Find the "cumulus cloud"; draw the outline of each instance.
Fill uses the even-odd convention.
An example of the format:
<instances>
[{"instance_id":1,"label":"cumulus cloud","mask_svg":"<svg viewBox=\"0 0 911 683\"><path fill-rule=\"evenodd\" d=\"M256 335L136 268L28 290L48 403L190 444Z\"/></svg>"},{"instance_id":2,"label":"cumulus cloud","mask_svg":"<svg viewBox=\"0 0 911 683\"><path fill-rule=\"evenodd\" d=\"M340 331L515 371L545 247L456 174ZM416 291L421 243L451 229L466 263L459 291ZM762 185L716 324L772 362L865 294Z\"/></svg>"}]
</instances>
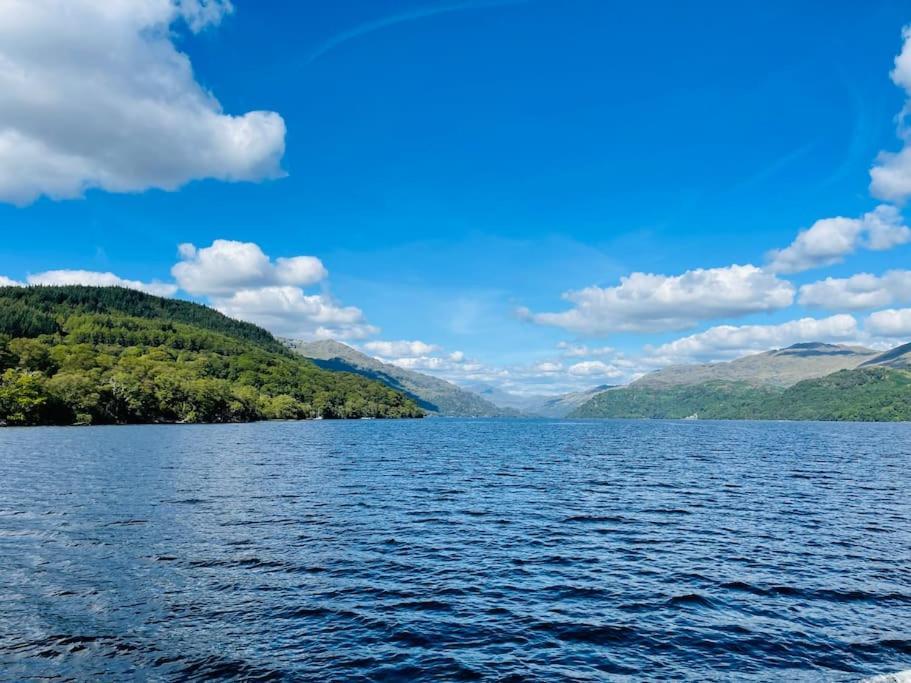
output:
<instances>
[{"instance_id":1,"label":"cumulus cloud","mask_svg":"<svg viewBox=\"0 0 911 683\"><path fill-rule=\"evenodd\" d=\"M92 187L112 192L134 192L154 188L173 190L194 179L211 178L228 181L254 181L281 176L280 161L284 152L285 124L280 114L257 110L238 115L225 114L216 98L196 81L189 58L174 46L172 28L182 21L196 32L219 22L232 9L231 2L215 0L5 0L0 3L0 201L25 205L44 195L53 199L77 198Z\"/></svg>"},{"instance_id":2,"label":"cumulus cloud","mask_svg":"<svg viewBox=\"0 0 911 683\"><path fill-rule=\"evenodd\" d=\"M591 357L612 355L616 352L614 348L605 346L601 347L592 347L582 344L573 344L564 341L558 343L557 348L562 350L562 355L567 358Z\"/></svg>"},{"instance_id":3,"label":"cumulus cloud","mask_svg":"<svg viewBox=\"0 0 911 683\"><path fill-rule=\"evenodd\" d=\"M285 286L268 286L255 289L241 289L229 296L211 298L212 306L230 317L255 323L281 336L303 339L360 339L378 333L379 329L367 323L362 310L352 306L340 306L324 295L307 295L299 287Z\"/></svg>"},{"instance_id":4,"label":"cumulus cloud","mask_svg":"<svg viewBox=\"0 0 911 683\"><path fill-rule=\"evenodd\" d=\"M181 289L191 294L205 297L213 307L231 317L255 323L278 335L302 339L328 339L351 340L362 339L378 333L380 329L369 324L360 308L341 305L326 293L308 294L303 288L322 282L328 277L328 271L318 258L311 256L280 257L273 260L255 243L218 239L208 247L200 248L188 243L181 244L178 249L180 261L172 267L171 272Z\"/></svg>"},{"instance_id":5,"label":"cumulus cloud","mask_svg":"<svg viewBox=\"0 0 911 683\"><path fill-rule=\"evenodd\" d=\"M831 342L856 341L860 335L856 318L847 314L839 314L824 319L804 318L774 325L745 325L739 326L723 325L667 343L651 350L651 362L659 365L676 363L701 362L734 358L750 353L785 347L795 343L812 341Z\"/></svg>"},{"instance_id":6,"label":"cumulus cloud","mask_svg":"<svg viewBox=\"0 0 911 683\"><path fill-rule=\"evenodd\" d=\"M135 280L124 279L110 272L101 272L82 270L52 270L35 274L29 274L26 279L29 285L75 285L98 286L114 286L137 290L160 297L172 297L177 291L177 286L169 283L155 282L147 283Z\"/></svg>"},{"instance_id":7,"label":"cumulus cloud","mask_svg":"<svg viewBox=\"0 0 911 683\"><path fill-rule=\"evenodd\" d=\"M614 332L650 332L683 329L703 320L777 310L792 305L795 288L788 282L752 265L734 265L723 268L691 270L676 276L657 275L638 272L622 278L620 285L608 288L594 287L565 293L562 297L575 306L565 312L536 314L520 309L520 316L539 324L557 326L580 334L599 335Z\"/></svg>"},{"instance_id":8,"label":"cumulus cloud","mask_svg":"<svg viewBox=\"0 0 911 683\"><path fill-rule=\"evenodd\" d=\"M800 232L793 242L786 248L772 251L768 254L769 270L776 273L794 273L840 262L846 256L861 248L876 250L886 250L911 241L911 230L905 226L901 214L895 206L881 205L860 218L834 217L819 220L808 229Z\"/></svg>"},{"instance_id":9,"label":"cumulus cloud","mask_svg":"<svg viewBox=\"0 0 911 683\"><path fill-rule=\"evenodd\" d=\"M623 376L624 372L616 366L599 361L585 361L571 365L568 370L569 374L578 377L604 377L615 378Z\"/></svg>"},{"instance_id":10,"label":"cumulus cloud","mask_svg":"<svg viewBox=\"0 0 911 683\"><path fill-rule=\"evenodd\" d=\"M906 338L911 337L911 309L905 308L903 309L889 309L876 312L866 318L865 327L868 332L879 337L896 338Z\"/></svg>"},{"instance_id":11,"label":"cumulus cloud","mask_svg":"<svg viewBox=\"0 0 911 683\"><path fill-rule=\"evenodd\" d=\"M365 343L363 346L369 352L385 358L395 357L400 358L411 358L429 355L440 350L439 346L416 340L412 341L400 340L402 341L382 341L378 340Z\"/></svg>"},{"instance_id":12,"label":"cumulus cloud","mask_svg":"<svg viewBox=\"0 0 911 683\"><path fill-rule=\"evenodd\" d=\"M827 278L821 281L804 285L800 288L798 302L804 306L834 310L858 310L874 308L911 301L911 271L903 270L892 270L879 277L865 272L846 278Z\"/></svg>"},{"instance_id":13,"label":"cumulus cloud","mask_svg":"<svg viewBox=\"0 0 911 683\"><path fill-rule=\"evenodd\" d=\"M911 101L908 101L901 113L898 133L903 142L903 147L898 153L882 152L870 172L871 177L870 190L873 195L882 199L902 203L911 195L911 131L907 124L907 116L911 108ZM894 83L905 90L906 94L911 96L911 26L906 26L903 30L903 44L899 55L895 58L894 67L890 75Z\"/></svg>"},{"instance_id":14,"label":"cumulus cloud","mask_svg":"<svg viewBox=\"0 0 911 683\"><path fill-rule=\"evenodd\" d=\"M17 286L24 286L25 283L20 282L12 279L5 276L0 276L0 286L4 287Z\"/></svg>"},{"instance_id":15,"label":"cumulus cloud","mask_svg":"<svg viewBox=\"0 0 911 683\"><path fill-rule=\"evenodd\" d=\"M428 373L457 383L467 380L491 380L492 378L504 376L506 373L485 366L478 361L466 359L462 353L460 360L453 360L451 354L447 356L424 356L384 359L385 361L402 368Z\"/></svg>"},{"instance_id":16,"label":"cumulus cloud","mask_svg":"<svg viewBox=\"0 0 911 683\"><path fill-rule=\"evenodd\" d=\"M273 286L292 286L305 287L319 282L328 276L328 272L320 260L311 256L298 256L287 258L278 258L273 262L256 243L218 239L211 246L200 249L191 244L183 244L179 246L180 261L172 267L171 272L182 289L192 294L218 296L228 294L239 289Z\"/></svg>"}]
</instances>

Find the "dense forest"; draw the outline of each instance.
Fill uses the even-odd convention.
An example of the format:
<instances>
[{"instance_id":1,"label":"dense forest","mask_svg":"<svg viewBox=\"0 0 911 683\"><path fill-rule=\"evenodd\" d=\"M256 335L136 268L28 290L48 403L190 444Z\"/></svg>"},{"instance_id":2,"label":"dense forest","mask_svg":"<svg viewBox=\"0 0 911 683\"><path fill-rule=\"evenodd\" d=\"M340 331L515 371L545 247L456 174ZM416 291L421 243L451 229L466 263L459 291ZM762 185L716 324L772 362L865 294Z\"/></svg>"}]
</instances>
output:
<instances>
[{"instance_id":1,"label":"dense forest","mask_svg":"<svg viewBox=\"0 0 911 683\"><path fill-rule=\"evenodd\" d=\"M114 424L168 422L241 422L268 419L421 417L422 411L409 399L379 383L351 374L325 371L284 348L270 333L254 325L236 321L202 305L157 297L122 288L69 286L65 287L0 287L0 423L11 425L65 424Z\"/></svg>"},{"instance_id":2,"label":"dense forest","mask_svg":"<svg viewBox=\"0 0 911 683\"><path fill-rule=\"evenodd\" d=\"M756 387L743 382L712 382L663 388L626 388L610 390L597 395L573 413L572 417L681 419L695 414L700 418L714 419L833 420L846 421L911 421L911 372L874 366L836 372L821 378L805 380L787 388L775 387Z\"/></svg>"}]
</instances>

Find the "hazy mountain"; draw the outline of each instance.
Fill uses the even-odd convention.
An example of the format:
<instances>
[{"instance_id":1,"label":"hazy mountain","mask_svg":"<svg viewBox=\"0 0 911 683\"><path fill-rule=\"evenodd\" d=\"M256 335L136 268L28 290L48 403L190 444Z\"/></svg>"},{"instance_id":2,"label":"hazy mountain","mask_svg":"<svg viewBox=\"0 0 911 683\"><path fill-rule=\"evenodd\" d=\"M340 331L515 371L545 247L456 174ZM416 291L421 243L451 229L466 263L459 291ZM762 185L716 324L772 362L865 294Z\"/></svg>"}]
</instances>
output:
<instances>
[{"instance_id":1,"label":"hazy mountain","mask_svg":"<svg viewBox=\"0 0 911 683\"><path fill-rule=\"evenodd\" d=\"M481 382L468 382L465 387L475 394L488 401L503 408L522 413L527 413L529 407L534 405L543 397L539 396L530 396L515 394Z\"/></svg>"},{"instance_id":2,"label":"hazy mountain","mask_svg":"<svg viewBox=\"0 0 911 683\"><path fill-rule=\"evenodd\" d=\"M661 388L686 385L693 385L716 381L742 382L755 386L790 386L800 381L825 376L840 370L855 368L877 357L877 352L863 347L810 342L797 344L781 349L750 355L728 362L673 366L653 372L632 383L629 387L640 388Z\"/></svg>"},{"instance_id":3,"label":"hazy mountain","mask_svg":"<svg viewBox=\"0 0 911 683\"><path fill-rule=\"evenodd\" d=\"M458 417L492 417L515 416L516 412L499 406L490 401L447 381L380 361L340 342L330 340L310 342L295 340L282 340L290 349L311 360L320 367L330 370L351 372L380 382L410 397L424 410L441 416Z\"/></svg>"},{"instance_id":4,"label":"hazy mountain","mask_svg":"<svg viewBox=\"0 0 911 683\"><path fill-rule=\"evenodd\" d=\"M610 389L612 385L600 385L591 389L554 396L542 396L536 397L536 401L528 409L529 413L545 417L561 418L565 417L596 395Z\"/></svg>"},{"instance_id":5,"label":"hazy mountain","mask_svg":"<svg viewBox=\"0 0 911 683\"><path fill-rule=\"evenodd\" d=\"M548 395L538 394L528 395L514 394L489 385L479 384L471 385L471 389L484 398L498 405L510 408L530 416L535 416L557 418L565 417L571 412L599 393L611 388L611 385L602 385L586 390L558 395Z\"/></svg>"}]
</instances>

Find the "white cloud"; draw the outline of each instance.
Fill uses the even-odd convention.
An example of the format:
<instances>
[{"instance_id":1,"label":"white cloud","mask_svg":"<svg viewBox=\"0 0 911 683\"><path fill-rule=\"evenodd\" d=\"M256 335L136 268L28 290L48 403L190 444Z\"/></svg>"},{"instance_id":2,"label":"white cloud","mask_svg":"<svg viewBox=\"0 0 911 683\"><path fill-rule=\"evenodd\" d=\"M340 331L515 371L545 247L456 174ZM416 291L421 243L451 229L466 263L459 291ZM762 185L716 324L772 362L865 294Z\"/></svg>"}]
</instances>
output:
<instances>
[{"instance_id":1,"label":"white cloud","mask_svg":"<svg viewBox=\"0 0 911 683\"><path fill-rule=\"evenodd\" d=\"M388 362L399 367L412 370L438 370L451 369L445 358L426 356L421 356L419 357L406 357L389 359Z\"/></svg>"},{"instance_id":2,"label":"white cloud","mask_svg":"<svg viewBox=\"0 0 911 683\"><path fill-rule=\"evenodd\" d=\"M570 375L581 377L591 377L595 376L615 378L623 376L624 372L615 366L599 361L585 361L573 365L569 367L568 371Z\"/></svg>"},{"instance_id":3,"label":"white cloud","mask_svg":"<svg viewBox=\"0 0 911 683\"><path fill-rule=\"evenodd\" d=\"M433 353L380 359L399 367L432 375L476 391L491 387L516 395L556 395L586 389L603 382L606 377L613 380L630 377L640 369L638 364L615 352L609 362L598 361L581 361L568 366L556 358L547 358L525 364L513 364L505 366L489 365L478 360L467 358L462 351L447 353L437 345L427 344L437 350ZM368 342L362 346L368 351L373 343ZM491 398L497 403L498 396Z\"/></svg>"},{"instance_id":4,"label":"white cloud","mask_svg":"<svg viewBox=\"0 0 911 683\"><path fill-rule=\"evenodd\" d=\"M739 326L723 325L667 343L653 349L648 349L651 353L650 362L659 365L676 363L699 362L735 358L750 353L785 347L795 343L812 341L831 342L857 341L860 336L857 322L852 315L840 314L822 319L805 318L774 325L747 325Z\"/></svg>"},{"instance_id":5,"label":"white cloud","mask_svg":"<svg viewBox=\"0 0 911 683\"><path fill-rule=\"evenodd\" d=\"M416 340L412 341L403 340L401 341L377 341L368 342L363 345L365 349L372 353L385 358L394 357L404 358L405 357L416 357L425 356L436 352L440 350L439 346Z\"/></svg>"},{"instance_id":6,"label":"white cloud","mask_svg":"<svg viewBox=\"0 0 911 683\"><path fill-rule=\"evenodd\" d=\"M0 287L4 287L23 286L26 284L12 279L5 276L0 276Z\"/></svg>"},{"instance_id":7,"label":"white cloud","mask_svg":"<svg viewBox=\"0 0 911 683\"><path fill-rule=\"evenodd\" d=\"M196 81L189 58L174 46L172 27L183 20L194 32L219 22L232 8L230 2L215 0L3 0L0 4L0 201L25 205L44 195L54 199L76 198L92 187L112 192L134 192L154 188L173 190L192 180L206 178L230 181L254 181L281 176L280 161L284 152L285 122L276 112L253 111L237 116L225 114L216 98Z\"/></svg>"},{"instance_id":8,"label":"white cloud","mask_svg":"<svg viewBox=\"0 0 911 683\"><path fill-rule=\"evenodd\" d=\"M211 303L218 310L231 317L255 323L278 335L302 339L360 339L378 333L379 329L367 323L361 310L351 306L340 306L324 295L307 295L299 287L287 286L268 286L255 289L242 289L228 296L211 298Z\"/></svg>"},{"instance_id":9,"label":"white cloud","mask_svg":"<svg viewBox=\"0 0 911 683\"><path fill-rule=\"evenodd\" d=\"M586 345L574 344L563 341L557 344L557 348L562 350L562 355L567 358L591 357L612 355L617 352L614 348L606 346L602 347L590 347Z\"/></svg>"},{"instance_id":10,"label":"white cloud","mask_svg":"<svg viewBox=\"0 0 911 683\"><path fill-rule=\"evenodd\" d=\"M911 131L905 121L911 107L911 102L907 102L900 115L899 136L905 146L897 153L881 152L870 172L871 177L870 190L873 195L882 199L902 203L911 195L911 140ZM903 30L903 44L900 54L895 58L893 70L890 75L894 83L905 90L906 94L911 95L911 26L906 26Z\"/></svg>"},{"instance_id":11,"label":"white cloud","mask_svg":"<svg viewBox=\"0 0 911 683\"><path fill-rule=\"evenodd\" d=\"M172 297L177 291L177 286L169 283L154 282L148 283L135 280L124 279L110 272L99 272L83 270L51 270L45 272L27 275L27 282L31 285L75 285L98 286L117 286L140 291L160 297Z\"/></svg>"},{"instance_id":12,"label":"white cloud","mask_svg":"<svg viewBox=\"0 0 911 683\"><path fill-rule=\"evenodd\" d=\"M752 265L733 265L723 268L691 270L677 276L656 275L638 272L622 278L619 286L607 288L593 287L565 293L564 298L574 304L574 308L564 312L535 314L521 309L519 315L539 324L557 326L580 334L599 335L614 332L646 332L683 329L703 320L777 310L791 305L795 291L791 284Z\"/></svg>"},{"instance_id":13,"label":"white cloud","mask_svg":"<svg viewBox=\"0 0 911 683\"><path fill-rule=\"evenodd\" d=\"M231 0L176 0L177 9L180 15L187 23L193 32L198 32L209 26L218 25L225 15L232 13L234 9Z\"/></svg>"},{"instance_id":14,"label":"white cloud","mask_svg":"<svg viewBox=\"0 0 911 683\"><path fill-rule=\"evenodd\" d=\"M544 361L534 365L532 369L535 372L543 374L553 374L561 372L563 369L562 363L551 361Z\"/></svg>"},{"instance_id":15,"label":"white cloud","mask_svg":"<svg viewBox=\"0 0 911 683\"><path fill-rule=\"evenodd\" d=\"M908 94L911 95L911 26L907 26L903 28L902 35L904 41L900 54L895 57L894 64L894 68L890 75L895 84L905 89Z\"/></svg>"},{"instance_id":16,"label":"white cloud","mask_svg":"<svg viewBox=\"0 0 911 683\"><path fill-rule=\"evenodd\" d=\"M911 271L903 270L895 270L878 277L867 273L856 274L848 278L830 278L802 286L799 291L799 303L804 306L822 308L833 310L858 310L882 307L895 303L911 302Z\"/></svg>"},{"instance_id":17,"label":"white cloud","mask_svg":"<svg viewBox=\"0 0 911 683\"><path fill-rule=\"evenodd\" d=\"M273 263L257 244L253 243L219 239L214 241L211 246L200 249L191 244L180 244L179 251L182 260L173 266L171 271L181 288L192 294L198 295L221 296L238 290L271 286L295 286L302 287L318 283L329 274L320 260L311 256L300 256L288 258L279 258Z\"/></svg>"},{"instance_id":18,"label":"white cloud","mask_svg":"<svg viewBox=\"0 0 911 683\"><path fill-rule=\"evenodd\" d=\"M302 339L327 339L350 340L362 339L378 333L380 329L369 324L360 308L340 305L327 294L307 294L303 288L323 281L329 274L320 259L312 256L279 257L273 261L256 243L217 239L208 247L200 248L188 243L179 245L178 252L181 260L172 267L171 271L180 288L194 295L205 296L213 307L229 316L257 324L278 335Z\"/></svg>"},{"instance_id":19,"label":"white cloud","mask_svg":"<svg viewBox=\"0 0 911 683\"><path fill-rule=\"evenodd\" d=\"M867 317L865 324L866 330L872 334L882 337L895 338L906 338L911 337L911 308L903 309L889 309L876 312Z\"/></svg>"},{"instance_id":20,"label":"white cloud","mask_svg":"<svg viewBox=\"0 0 911 683\"><path fill-rule=\"evenodd\" d=\"M770 271L777 273L793 273L840 262L844 257L860 248L875 250L887 250L911 240L911 230L905 226L900 212L893 206L881 205L860 218L834 217L819 220L808 229L800 232L791 245L783 249L771 251L768 255Z\"/></svg>"}]
</instances>

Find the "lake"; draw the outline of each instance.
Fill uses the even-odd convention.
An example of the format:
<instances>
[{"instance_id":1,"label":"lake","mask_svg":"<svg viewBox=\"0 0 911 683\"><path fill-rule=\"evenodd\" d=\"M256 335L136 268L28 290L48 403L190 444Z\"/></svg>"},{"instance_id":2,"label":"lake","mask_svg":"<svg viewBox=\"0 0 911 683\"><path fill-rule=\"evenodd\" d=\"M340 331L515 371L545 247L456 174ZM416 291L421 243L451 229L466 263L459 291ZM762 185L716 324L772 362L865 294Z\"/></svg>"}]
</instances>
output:
<instances>
[{"instance_id":1,"label":"lake","mask_svg":"<svg viewBox=\"0 0 911 683\"><path fill-rule=\"evenodd\" d=\"M850 681L911 668L911 426L900 424L494 420L265 423L243 425L4 429L0 438L0 678L210 680L624 680Z\"/></svg>"}]
</instances>

